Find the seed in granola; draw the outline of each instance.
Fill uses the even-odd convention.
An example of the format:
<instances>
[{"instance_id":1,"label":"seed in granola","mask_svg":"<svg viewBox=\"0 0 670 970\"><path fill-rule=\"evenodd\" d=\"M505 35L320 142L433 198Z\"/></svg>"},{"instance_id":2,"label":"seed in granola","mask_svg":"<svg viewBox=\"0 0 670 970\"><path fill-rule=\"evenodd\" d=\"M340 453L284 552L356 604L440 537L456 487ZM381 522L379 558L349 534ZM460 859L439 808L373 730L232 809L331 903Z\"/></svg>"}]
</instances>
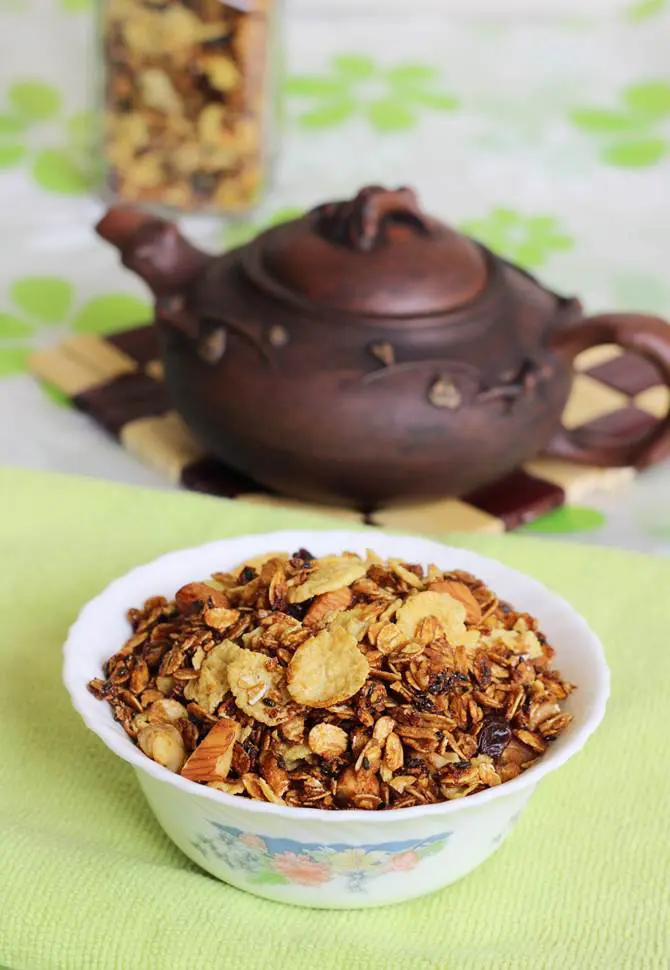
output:
<instances>
[{"instance_id":1,"label":"seed in granola","mask_svg":"<svg viewBox=\"0 0 670 970\"><path fill-rule=\"evenodd\" d=\"M478 744L478 749L480 753L497 759L502 754L512 737L512 732L508 722L504 718L492 716L488 716L485 720L479 735Z\"/></svg>"}]
</instances>

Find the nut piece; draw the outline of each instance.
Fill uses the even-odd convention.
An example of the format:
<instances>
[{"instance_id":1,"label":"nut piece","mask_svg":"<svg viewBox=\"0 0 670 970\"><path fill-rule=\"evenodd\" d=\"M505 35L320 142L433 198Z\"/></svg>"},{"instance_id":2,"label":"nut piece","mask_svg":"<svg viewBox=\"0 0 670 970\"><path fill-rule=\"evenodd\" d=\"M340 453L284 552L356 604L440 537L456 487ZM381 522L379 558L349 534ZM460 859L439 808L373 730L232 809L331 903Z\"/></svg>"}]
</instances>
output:
<instances>
[{"instance_id":1,"label":"nut piece","mask_svg":"<svg viewBox=\"0 0 670 970\"><path fill-rule=\"evenodd\" d=\"M293 603L300 603L317 595L334 591L351 584L366 574L368 564L356 558L329 556L316 560L308 578L301 584L288 590L288 602Z\"/></svg>"},{"instance_id":2,"label":"nut piece","mask_svg":"<svg viewBox=\"0 0 670 970\"><path fill-rule=\"evenodd\" d=\"M287 674L289 692L295 701L309 707L329 707L345 700L357 693L364 684L369 672L368 661L359 649L355 637L340 629L325 630L298 647L289 664Z\"/></svg>"},{"instance_id":3,"label":"nut piece","mask_svg":"<svg viewBox=\"0 0 670 970\"><path fill-rule=\"evenodd\" d=\"M196 582L187 584L177 591L175 598L177 607L184 616L199 612L208 607L228 607L228 600L223 593L206 583Z\"/></svg>"},{"instance_id":4,"label":"nut piece","mask_svg":"<svg viewBox=\"0 0 670 970\"><path fill-rule=\"evenodd\" d=\"M326 620L329 614L347 609L351 604L353 597L350 587L343 587L328 593L324 593L316 597L310 606L304 618L303 623L307 626L317 626Z\"/></svg>"},{"instance_id":5,"label":"nut piece","mask_svg":"<svg viewBox=\"0 0 670 970\"><path fill-rule=\"evenodd\" d=\"M310 731L308 737L308 744L311 751L327 760L339 757L348 749L348 736L343 729L335 725L324 723L315 725Z\"/></svg>"},{"instance_id":6,"label":"nut piece","mask_svg":"<svg viewBox=\"0 0 670 970\"><path fill-rule=\"evenodd\" d=\"M140 731L137 737L138 744L143 752L157 763L176 773L180 771L186 759L186 752L184 742L178 730L172 724L157 724L147 726Z\"/></svg>"},{"instance_id":7,"label":"nut piece","mask_svg":"<svg viewBox=\"0 0 670 970\"><path fill-rule=\"evenodd\" d=\"M147 710L148 721L152 724L167 723L173 723L182 718L187 717L187 712L183 705L174 699L166 698L155 700Z\"/></svg>"},{"instance_id":8,"label":"nut piece","mask_svg":"<svg viewBox=\"0 0 670 970\"><path fill-rule=\"evenodd\" d=\"M365 808L378 806L379 802L380 783L375 773L361 769L357 771L352 767L347 767L338 777L335 797L338 804L346 808L357 807ZM376 800L377 805L370 805L371 800Z\"/></svg>"},{"instance_id":9,"label":"nut piece","mask_svg":"<svg viewBox=\"0 0 670 970\"><path fill-rule=\"evenodd\" d=\"M211 729L202 742L197 746L181 769L181 775L191 781L200 782L208 782L225 779L230 770L233 752L233 748L239 734L239 725L235 721L222 717Z\"/></svg>"}]
</instances>

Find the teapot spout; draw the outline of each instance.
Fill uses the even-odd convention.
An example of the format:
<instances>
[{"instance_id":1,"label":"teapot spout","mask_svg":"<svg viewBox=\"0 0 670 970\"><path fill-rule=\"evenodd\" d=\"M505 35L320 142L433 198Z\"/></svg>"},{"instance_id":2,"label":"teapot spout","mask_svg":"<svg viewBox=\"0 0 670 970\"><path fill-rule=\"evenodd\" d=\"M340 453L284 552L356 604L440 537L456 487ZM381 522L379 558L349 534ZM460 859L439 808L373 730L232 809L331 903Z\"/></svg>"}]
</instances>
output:
<instances>
[{"instance_id":1,"label":"teapot spout","mask_svg":"<svg viewBox=\"0 0 670 970\"><path fill-rule=\"evenodd\" d=\"M120 251L122 263L145 281L157 298L178 294L189 285L213 257L191 245L180 233L175 224L139 210L124 206L111 207L96 226L96 232Z\"/></svg>"}]
</instances>

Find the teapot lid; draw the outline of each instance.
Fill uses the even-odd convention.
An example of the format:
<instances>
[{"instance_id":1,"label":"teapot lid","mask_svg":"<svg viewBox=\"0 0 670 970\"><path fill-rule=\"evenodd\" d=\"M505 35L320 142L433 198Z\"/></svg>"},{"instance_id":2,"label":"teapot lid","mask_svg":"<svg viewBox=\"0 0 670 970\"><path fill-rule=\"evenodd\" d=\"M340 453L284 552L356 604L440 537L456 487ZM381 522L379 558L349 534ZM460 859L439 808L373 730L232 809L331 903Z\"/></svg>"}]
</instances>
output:
<instances>
[{"instance_id":1,"label":"teapot lid","mask_svg":"<svg viewBox=\"0 0 670 970\"><path fill-rule=\"evenodd\" d=\"M361 190L353 200L327 203L314 209L301 218L281 224L263 233L251 244L243 258L249 273L256 283L282 297L320 304L328 308L370 315L399 316L426 315L455 309L473 299L486 285L487 265L483 251L474 242L421 211L415 193L408 188L386 190L378 186L370 186Z\"/></svg>"}]
</instances>

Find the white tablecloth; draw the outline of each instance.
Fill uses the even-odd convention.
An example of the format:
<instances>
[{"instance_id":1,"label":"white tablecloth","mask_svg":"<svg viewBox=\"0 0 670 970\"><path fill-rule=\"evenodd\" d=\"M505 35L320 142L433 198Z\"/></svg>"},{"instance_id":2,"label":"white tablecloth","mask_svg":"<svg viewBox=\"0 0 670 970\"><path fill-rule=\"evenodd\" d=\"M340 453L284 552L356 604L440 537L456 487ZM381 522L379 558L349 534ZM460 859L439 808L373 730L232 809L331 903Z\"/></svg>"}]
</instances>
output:
<instances>
[{"instance_id":1,"label":"white tablecloth","mask_svg":"<svg viewBox=\"0 0 670 970\"><path fill-rule=\"evenodd\" d=\"M415 4L321 0L292 0L287 13L288 90L283 152L272 193L253 219L234 226L215 219L189 219L184 227L211 249L233 243L285 212L350 194L366 182L415 185L427 209L454 223L467 226L504 254L523 262L557 288L582 294L589 309L628 308L670 314L668 255L670 245L670 4L666 0L584 3L483 0L419 0ZM88 0L3 0L0 9L0 208L4 230L0 274L0 450L4 462L160 486L165 484L80 415L53 401L27 374L24 361L30 349L57 341L68 333L112 329L114 318L141 318L148 297L140 282L119 267L115 253L95 239L90 229L101 208L81 177L94 83L93 13ZM591 498L588 505L605 517L600 527L570 534L578 540L670 553L670 466L647 473L626 491Z\"/></svg>"}]
</instances>

